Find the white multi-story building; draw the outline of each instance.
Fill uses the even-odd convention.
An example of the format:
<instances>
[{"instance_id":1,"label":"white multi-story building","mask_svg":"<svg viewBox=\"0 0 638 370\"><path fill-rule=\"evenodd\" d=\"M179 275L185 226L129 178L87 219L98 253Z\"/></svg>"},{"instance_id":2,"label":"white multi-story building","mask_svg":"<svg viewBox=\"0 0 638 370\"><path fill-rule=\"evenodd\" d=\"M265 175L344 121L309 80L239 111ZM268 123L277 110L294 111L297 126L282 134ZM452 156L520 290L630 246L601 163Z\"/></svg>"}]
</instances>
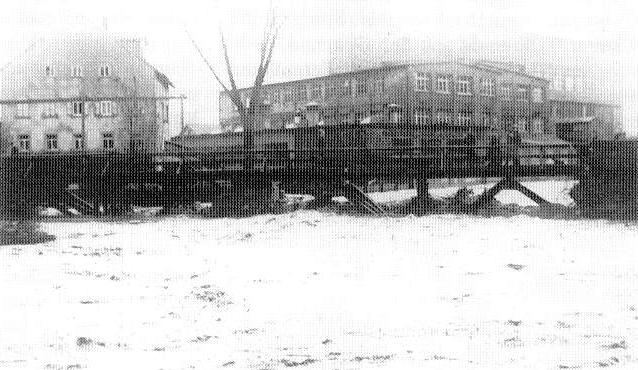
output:
<instances>
[{"instance_id":1,"label":"white multi-story building","mask_svg":"<svg viewBox=\"0 0 638 370\"><path fill-rule=\"evenodd\" d=\"M1 108L0 117L2 135L16 150L24 152L51 152L81 150L92 151L125 151L133 148L145 150L161 150L170 124L170 93L173 86L169 79L143 59L140 40L104 34L69 36L61 38L40 40L0 70L0 104Z\"/></svg>"}]
</instances>

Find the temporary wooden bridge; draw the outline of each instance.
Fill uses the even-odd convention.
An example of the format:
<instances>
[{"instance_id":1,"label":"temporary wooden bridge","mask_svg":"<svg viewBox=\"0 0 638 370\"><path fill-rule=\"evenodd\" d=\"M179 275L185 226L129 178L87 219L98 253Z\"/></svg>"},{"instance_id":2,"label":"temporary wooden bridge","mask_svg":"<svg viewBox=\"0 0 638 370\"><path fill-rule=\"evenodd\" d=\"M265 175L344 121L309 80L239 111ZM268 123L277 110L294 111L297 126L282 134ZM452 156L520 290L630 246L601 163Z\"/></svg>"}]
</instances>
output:
<instances>
[{"instance_id":1,"label":"temporary wooden bridge","mask_svg":"<svg viewBox=\"0 0 638 370\"><path fill-rule=\"evenodd\" d=\"M587 159L570 145L524 145L517 148L476 146L438 146L423 148L406 147L386 149L352 148L329 148L325 149L205 152L190 150L156 153L126 152L38 153L18 154L2 157L0 162L3 180L3 208L7 217L15 217L35 211L38 207L50 207L97 215L123 213L135 206L160 206L167 210L188 206L196 202L212 202L215 207L239 214L244 210L264 212L273 196L282 192L312 194L318 204L329 202L333 196L343 195L369 213L384 213L361 189L371 181L414 182L420 199L428 198L428 179L447 178L502 178L497 185L480 196L472 206L475 210L484 206L501 189L516 189L541 205L548 203L538 195L521 185L518 179L525 177L554 177L577 176L582 170Z\"/></svg>"}]
</instances>

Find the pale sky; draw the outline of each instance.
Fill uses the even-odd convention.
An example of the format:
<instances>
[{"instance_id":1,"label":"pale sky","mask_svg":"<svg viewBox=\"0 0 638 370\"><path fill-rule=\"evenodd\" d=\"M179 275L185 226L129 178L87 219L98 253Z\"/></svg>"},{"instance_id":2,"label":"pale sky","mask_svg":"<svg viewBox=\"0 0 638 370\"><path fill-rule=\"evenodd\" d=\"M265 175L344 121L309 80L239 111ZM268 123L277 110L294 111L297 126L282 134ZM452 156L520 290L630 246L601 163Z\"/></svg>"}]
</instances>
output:
<instances>
[{"instance_id":1,"label":"pale sky","mask_svg":"<svg viewBox=\"0 0 638 370\"><path fill-rule=\"evenodd\" d=\"M282 26L267 81L283 81L326 74L331 69L348 68L347 62L354 55L356 66L388 60L471 58L478 57L527 63L554 64L582 69L607 83L601 88L618 97L624 108L625 129L632 135L638 134L638 2L631 0L540 0L530 1L500 0L482 1L460 0L429 1L407 0L380 1L374 0L273 0L273 6ZM189 96L185 106L186 123L199 132L217 131L217 106L219 87L190 43L185 31L189 31L220 73L224 73L223 58L220 52L219 29L224 28L239 84L246 87L254 78L261 36L269 5L269 1L235 0L209 0L151 1L113 0L89 3L85 0L24 0L3 2L0 6L0 66L12 59L39 37L74 32L102 32L105 24L109 32L143 38L146 59L170 77L180 92Z\"/></svg>"}]
</instances>

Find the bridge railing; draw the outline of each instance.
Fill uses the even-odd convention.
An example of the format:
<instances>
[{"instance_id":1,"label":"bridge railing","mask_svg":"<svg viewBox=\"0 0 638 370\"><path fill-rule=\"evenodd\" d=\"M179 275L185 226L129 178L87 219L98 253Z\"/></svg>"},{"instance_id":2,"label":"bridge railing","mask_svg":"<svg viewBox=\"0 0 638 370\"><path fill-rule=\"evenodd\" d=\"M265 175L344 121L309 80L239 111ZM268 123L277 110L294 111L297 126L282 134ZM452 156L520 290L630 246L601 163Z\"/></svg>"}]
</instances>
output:
<instances>
[{"instance_id":1,"label":"bridge railing","mask_svg":"<svg viewBox=\"0 0 638 370\"><path fill-rule=\"evenodd\" d=\"M452 145L438 146L377 148L355 147L331 147L293 150L281 149L256 150L249 153L253 171L326 169L376 172L413 169L444 171L457 168L484 168L505 167L515 165L541 167L539 168L579 164L579 153L569 145L526 145L474 146ZM127 163L154 163L156 168L169 167L185 167L194 171L245 171L247 153L242 150L212 151L186 149L173 152L106 152L84 153L79 152L37 153L17 153L8 158L15 163L36 164L53 167L65 162L76 162L80 159L94 163L111 163L121 167Z\"/></svg>"},{"instance_id":2,"label":"bridge railing","mask_svg":"<svg viewBox=\"0 0 638 370\"><path fill-rule=\"evenodd\" d=\"M447 146L378 148L352 147L344 147L316 149L287 150L283 149L257 150L250 153L252 159L253 169L276 168L276 167L294 169L320 165L329 166L349 166L353 168L402 164L427 166L440 168L494 165L504 165L515 162L520 165L533 166L578 165L579 154L570 146L566 145L483 146L447 145ZM246 153L241 150L219 152L183 151L178 154L183 160L201 163L204 168L211 170L225 170L242 169L245 163Z\"/></svg>"}]
</instances>

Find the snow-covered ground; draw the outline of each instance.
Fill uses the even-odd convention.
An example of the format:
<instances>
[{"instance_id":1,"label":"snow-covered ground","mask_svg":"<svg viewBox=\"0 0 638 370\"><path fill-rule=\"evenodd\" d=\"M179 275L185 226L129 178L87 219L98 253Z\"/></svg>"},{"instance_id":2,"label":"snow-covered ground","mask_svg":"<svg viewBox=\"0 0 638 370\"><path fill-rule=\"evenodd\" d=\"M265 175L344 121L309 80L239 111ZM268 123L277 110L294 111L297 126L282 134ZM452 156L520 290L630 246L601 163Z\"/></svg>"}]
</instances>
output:
<instances>
[{"instance_id":1,"label":"snow-covered ground","mask_svg":"<svg viewBox=\"0 0 638 370\"><path fill-rule=\"evenodd\" d=\"M356 217L308 211L279 215L266 215L243 219L151 218L144 222L46 222L42 228L59 239L39 246L0 246L0 369L281 369L291 367L317 369L541 369L638 368L638 225L601 221L540 219L522 215L508 218L455 215L391 218Z\"/></svg>"},{"instance_id":2,"label":"snow-covered ground","mask_svg":"<svg viewBox=\"0 0 638 370\"><path fill-rule=\"evenodd\" d=\"M549 202L566 206L570 206L574 203L573 199L569 196L569 192L576 183L574 180L555 180L531 181L523 181L522 184L538 194ZM417 194L415 189L407 189L388 192L377 192L369 194L370 198L379 203L394 203L407 200L416 196ZM496 195L495 199L503 204L515 204L524 207L537 205L533 201L517 191L511 190L503 190ZM460 185L445 185L437 184L430 187L429 192L432 197L437 198L449 197L454 195L461 187ZM481 183L464 185L473 192L474 195L478 195L497 184L493 181L488 181Z\"/></svg>"}]
</instances>

